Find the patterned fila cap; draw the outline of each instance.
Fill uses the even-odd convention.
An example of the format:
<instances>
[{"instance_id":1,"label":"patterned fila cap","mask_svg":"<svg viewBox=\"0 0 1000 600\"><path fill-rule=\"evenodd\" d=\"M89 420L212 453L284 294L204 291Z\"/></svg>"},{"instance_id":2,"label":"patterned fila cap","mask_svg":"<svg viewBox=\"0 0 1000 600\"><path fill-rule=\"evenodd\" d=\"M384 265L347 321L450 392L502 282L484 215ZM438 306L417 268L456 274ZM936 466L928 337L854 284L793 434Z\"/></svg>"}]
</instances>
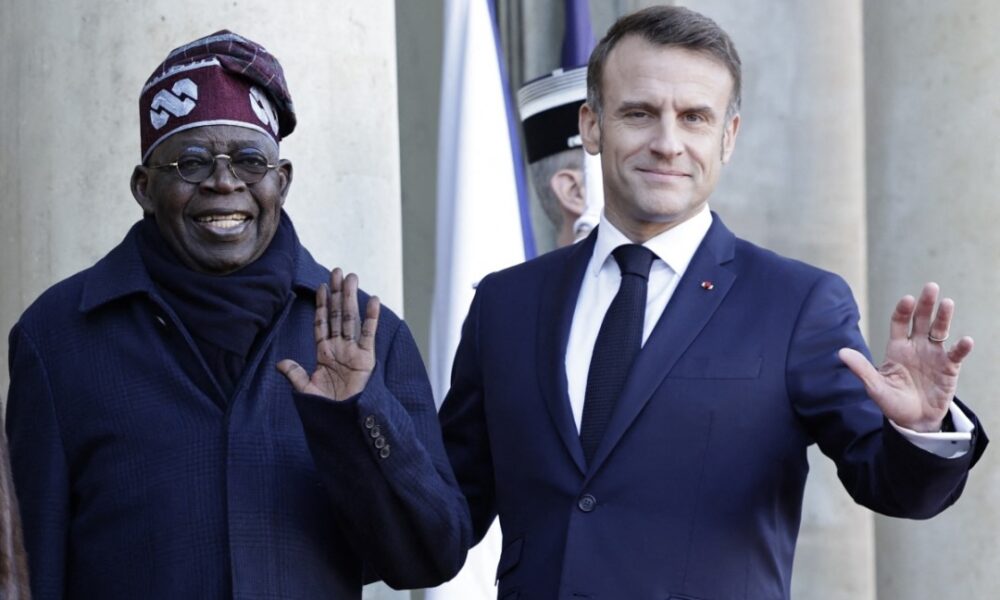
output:
<instances>
[{"instance_id":1,"label":"patterned fila cap","mask_svg":"<svg viewBox=\"0 0 1000 600\"><path fill-rule=\"evenodd\" d=\"M230 31L223 30L173 50L148 79L140 94L139 102L142 163L146 162L153 150L170 135L191 128L209 125L234 125L254 129L272 137L276 143L291 133L296 125L296 118L281 66L276 59L261 46Z\"/></svg>"}]
</instances>

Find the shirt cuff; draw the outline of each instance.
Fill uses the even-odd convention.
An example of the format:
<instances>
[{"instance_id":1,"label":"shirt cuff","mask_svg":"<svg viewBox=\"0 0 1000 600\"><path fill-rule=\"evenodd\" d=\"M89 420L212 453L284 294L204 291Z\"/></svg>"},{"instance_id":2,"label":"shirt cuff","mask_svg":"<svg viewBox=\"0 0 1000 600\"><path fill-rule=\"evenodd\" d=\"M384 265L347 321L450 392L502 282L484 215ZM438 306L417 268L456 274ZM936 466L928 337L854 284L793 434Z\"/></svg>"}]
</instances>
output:
<instances>
[{"instance_id":1,"label":"shirt cuff","mask_svg":"<svg viewBox=\"0 0 1000 600\"><path fill-rule=\"evenodd\" d=\"M948 410L954 426L954 432L920 433L900 426L889 419L890 424L904 437L911 443L921 449L943 458L953 459L963 457L971 448L972 432L975 428L973 423L955 403L951 403Z\"/></svg>"}]
</instances>

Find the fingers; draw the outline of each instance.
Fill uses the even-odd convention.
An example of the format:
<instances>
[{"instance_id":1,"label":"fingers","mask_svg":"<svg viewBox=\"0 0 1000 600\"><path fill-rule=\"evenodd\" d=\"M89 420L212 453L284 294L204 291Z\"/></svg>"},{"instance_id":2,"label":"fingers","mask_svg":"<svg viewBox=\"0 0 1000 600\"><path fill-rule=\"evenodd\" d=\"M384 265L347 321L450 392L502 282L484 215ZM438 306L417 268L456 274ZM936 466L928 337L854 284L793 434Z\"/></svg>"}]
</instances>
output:
<instances>
[{"instance_id":1,"label":"fingers","mask_svg":"<svg viewBox=\"0 0 1000 600\"><path fill-rule=\"evenodd\" d=\"M358 279L356 275L351 273L344 279L343 286L342 323L341 334L344 339L349 341L357 339L359 335L359 312L357 296L358 288Z\"/></svg>"},{"instance_id":2,"label":"fingers","mask_svg":"<svg viewBox=\"0 0 1000 600\"><path fill-rule=\"evenodd\" d=\"M955 363L961 363L971 352L974 346L974 343L972 338L968 336L963 336L948 353L948 359Z\"/></svg>"},{"instance_id":3,"label":"fingers","mask_svg":"<svg viewBox=\"0 0 1000 600\"><path fill-rule=\"evenodd\" d=\"M937 301L939 289L936 283L930 282L925 284L917 301L916 307L913 314L913 323L911 333L912 337L926 336L930 330L931 319L934 312L934 307Z\"/></svg>"},{"instance_id":4,"label":"fingers","mask_svg":"<svg viewBox=\"0 0 1000 600\"><path fill-rule=\"evenodd\" d=\"M913 296L907 295L899 300L891 317L890 326L890 339L896 339L900 340L907 339L910 334L911 322L916 302Z\"/></svg>"},{"instance_id":5,"label":"fingers","mask_svg":"<svg viewBox=\"0 0 1000 600\"><path fill-rule=\"evenodd\" d=\"M343 285L343 273L340 268L336 268L331 272L330 281L330 298L328 316L330 337L335 338L340 336L342 329Z\"/></svg>"},{"instance_id":6,"label":"fingers","mask_svg":"<svg viewBox=\"0 0 1000 600\"><path fill-rule=\"evenodd\" d=\"M925 284L917 301L907 294L898 302L892 317L890 327L890 339L911 338L921 343L925 339L933 344L943 343L948 337L955 310L954 300L945 297L938 305L939 287L934 281ZM948 355L954 354L963 358L971 351L971 337L967 343L957 344Z\"/></svg>"},{"instance_id":7,"label":"fingers","mask_svg":"<svg viewBox=\"0 0 1000 600\"><path fill-rule=\"evenodd\" d=\"M296 391L304 394L311 381L309 375L304 368L294 361L289 359L278 361L276 368L285 376Z\"/></svg>"},{"instance_id":8,"label":"fingers","mask_svg":"<svg viewBox=\"0 0 1000 600\"><path fill-rule=\"evenodd\" d=\"M949 336L950 325L955 309L954 303L950 298L946 298L941 301L934 319L928 330L928 338L932 343L942 343ZM940 340L939 342L935 342L935 340Z\"/></svg>"},{"instance_id":9,"label":"fingers","mask_svg":"<svg viewBox=\"0 0 1000 600\"><path fill-rule=\"evenodd\" d=\"M864 355L857 351L849 348L843 348L838 351L838 355L841 360L862 382L870 396L876 389L881 379L881 375L875 367L868 360Z\"/></svg>"},{"instance_id":10,"label":"fingers","mask_svg":"<svg viewBox=\"0 0 1000 600\"><path fill-rule=\"evenodd\" d=\"M319 286L316 292L316 304L314 324L314 338L317 344L327 339L330 335L328 316L329 287L325 284Z\"/></svg>"},{"instance_id":11,"label":"fingers","mask_svg":"<svg viewBox=\"0 0 1000 600\"><path fill-rule=\"evenodd\" d=\"M363 343L368 344L367 350L373 347L380 305L379 299L375 297L369 298L364 323L361 322L358 300L358 277L352 272L345 277L341 268L336 268L331 272L327 308L322 318L326 320L325 330L328 331L328 337L335 338L341 337L346 341L358 340L360 345L365 335L370 338ZM321 317L317 308L317 335L320 328ZM320 303L319 292L317 292L317 307ZM321 338L317 337L317 343Z\"/></svg>"},{"instance_id":12,"label":"fingers","mask_svg":"<svg viewBox=\"0 0 1000 600\"><path fill-rule=\"evenodd\" d=\"M377 329L380 306L380 301L378 297L372 295L367 302L365 319L362 325L361 332L361 336L358 343L361 348L366 351L373 351L375 334Z\"/></svg>"}]
</instances>

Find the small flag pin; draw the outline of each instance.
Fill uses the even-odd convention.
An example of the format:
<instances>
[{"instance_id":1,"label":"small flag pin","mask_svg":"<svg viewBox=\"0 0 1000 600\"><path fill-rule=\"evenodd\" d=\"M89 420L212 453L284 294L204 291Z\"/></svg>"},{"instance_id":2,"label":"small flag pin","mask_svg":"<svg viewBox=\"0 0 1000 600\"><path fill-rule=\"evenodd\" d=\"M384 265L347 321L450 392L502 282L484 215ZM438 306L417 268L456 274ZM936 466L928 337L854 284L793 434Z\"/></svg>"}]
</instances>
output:
<instances>
[{"instance_id":1,"label":"small flag pin","mask_svg":"<svg viewBox=\"0 0 1000 600\"><path fill-rule=\"evenodd\" d=\"M706 280L701 282L701 286L703 290L709 291L714 290L714 283L708 280Z\"/></svg>"}]
</instances>

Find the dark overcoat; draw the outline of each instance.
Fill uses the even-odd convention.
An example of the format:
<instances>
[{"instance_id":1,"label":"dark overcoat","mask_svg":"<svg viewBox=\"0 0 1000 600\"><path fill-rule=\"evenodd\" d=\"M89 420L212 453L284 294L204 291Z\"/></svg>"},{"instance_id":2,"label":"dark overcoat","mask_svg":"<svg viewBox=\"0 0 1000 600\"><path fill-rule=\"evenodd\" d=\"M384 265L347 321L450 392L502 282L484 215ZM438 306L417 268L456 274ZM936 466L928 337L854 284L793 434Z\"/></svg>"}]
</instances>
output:
<instances>
[{"instance_id":1,"label":"dark overcoat","mask_svg":"<svg viewBox=\"0 0 1000 600\"><path fill-rule=\"evenodd\" d=\"M10 389L7 424L14 474L23 514L35 598L167 599L188 598L360 598L363 578L379 577L394 587L423 587L448 579L461 567L470 538L467 509L444 453L430 387L417 349L405 323L383 308L376 338L377 366L363 394L339 403L296 393L274 366L280 359L293 358L311 372L316 364L313 331L315 289L330 276L300 245L289 300L253 353L231 399L226 397L205 365L189 332L159 295L138 254L134 227L124 241L93 267L50 288L24 314L10 335Z\"/></svg>"}]
</instances>

